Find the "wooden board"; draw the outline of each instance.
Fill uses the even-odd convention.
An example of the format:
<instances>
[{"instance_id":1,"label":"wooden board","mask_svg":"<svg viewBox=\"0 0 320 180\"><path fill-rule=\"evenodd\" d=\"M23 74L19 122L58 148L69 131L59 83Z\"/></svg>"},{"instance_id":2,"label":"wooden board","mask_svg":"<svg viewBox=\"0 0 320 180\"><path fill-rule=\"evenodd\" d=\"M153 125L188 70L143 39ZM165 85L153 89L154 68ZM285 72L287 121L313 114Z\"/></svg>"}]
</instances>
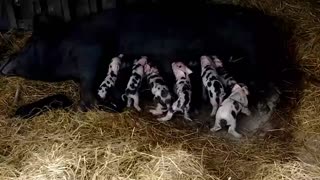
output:
<instances>
[{"instance_id":1,"label":"wooden board","mask_svg":"<svg viewBox=\"0 0 320 180\"><path fill-rule=\"evenodd\" d=\"M116 5L116 0L102 0L102 9L107 9L114 8Z\"/></svg>"},{"instance_id":2,"label":"wooden board","mask_svg":"<svg viewBox=\"0 0 320 180\"><path fill-rule=\"evenodd\" d=\"M90 8L90 12L93 13L97 13L98 9L97 8L97 0L88 0Z\"/></svg>"},{"instance_id":3,"label":"wooden board","mask_svg":"<svg viewBox=\"0 0 320 180\"><path fill-rule=\"evenodd\" d=\"M59 0L47 0L47 2L48 10L49 14L56 15L60 17L63 17L62 7L60 2L62 1Z\"/></svg>"},{"instance_id":4,"label":"wooden board","mask_svg":"<svg viewBox=\"0 0 320 180\"><path fill-rule=\"evenodd\" d=\"M85 16L90 14L90 12L88 0L77 0L76 5L76 16L79 17Z\"/></svg>"},{"instance_id":5,"label":"wooden board","mask_svg":"<svg viewBox=\"0 0 320 180\"><path fill-rule=\"evenodd\" d=\"M70 13L68 0L61 0L61 2L62 10L65 21L70 21L71 19Z\"/></svg>"},{"instance_id":6,"label":"wooden board","mask_svg":"<svg viewBox=\"0 0 320 180\"><path fill-rule=\"evenodd\" d=\"M33 13L36 14L40 14L42 9L41 8L39 0L33 0Z\"/></svg>"},{"instance_id":7,"label":"wooden board","mask_svg":"<svg viewBox=\"0 0 320 180\"><path fill-rule=\"evenodd\" d=\"M10 27L11 28L17 28L17 24L14 11L13 8L12 1L8 0L5 0L5 6L6 6L5 8L8 16Z\"/></svg>"}]
</instances>

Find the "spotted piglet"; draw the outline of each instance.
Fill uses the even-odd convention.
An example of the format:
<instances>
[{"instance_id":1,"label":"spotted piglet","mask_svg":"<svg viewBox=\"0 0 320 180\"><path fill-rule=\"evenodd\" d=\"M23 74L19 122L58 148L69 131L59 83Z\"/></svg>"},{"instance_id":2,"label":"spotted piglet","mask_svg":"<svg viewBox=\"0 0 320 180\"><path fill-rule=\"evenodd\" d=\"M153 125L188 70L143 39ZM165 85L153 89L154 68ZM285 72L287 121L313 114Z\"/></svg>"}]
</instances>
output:
<instances>
[{"instance_id":1,"label":"spotted piglet","mask_svg":"<svg viewBox=\"0 0 320 180\"><path fill-rule=\"evenodd\" d=\"M237 85L237 81L226 71L222 62L217 56L212 56L213 61L215 65L217 72L221 80L225 87L230 89L231 90L236 83Z\"/></svg>"},{"instance_id":2,"label":"spotted piglet","mask_svg":"<svg viewBox=\"0 0 320 180\"><path fill-rule=\"evenodd\" d=\"M147 58L146 56L142 56L139 60L135 60L132 70L132 73L126 88L125 92L126 93L122 95L122 98L125 102L125 98L123 97L127 97L127 107L130 107L133 100L133 104L134 108L138 111L141 111L141 109L139 105L139 91L144 74L144 67L147 62Z\"/></svg>"},{"instance_id":3,"label":"spotted piglet","mask_svg":"<svg viewBox=\"0 0 320 180\"><path fill-rule=\"evenodd\" d=\"M240 134L235 130L236 126L236 119L237 115L241 112L249 117L251 114L250 110L248 108L248 101L247 96L249 93L247 86L245 86L241 87L239 84L235 84L229 97L224 100L218 110L216 114L216 118L214 127L209 130L213 131L217 131L221 129L222 129L221 124L222 123L228 126L229 126L228 131L228 133L232 135L237 138L241 138L243 136Z\"/></svg>"},{"instance_id":4,"label":"spotted piglet","mask_svg":"<svg viewBox=\"0 0 320 180\"><path fill-rule=\"evenodd\" d=\"M164 80L159 73L159 71L156 66L151 66L148 62L145 66L145 73L147 78L147 82L151 89L151 92L154 96L153 100L154 99L157 103L156 109L152 109L148 111L154 115L160 115L167 111L170 107L171 101L171 95L169 89L166 85Z\"/></svg>"},{"instance_id":5,"label":"spotted piglet","mask_svg":"<svg viewBox=\"0 0 320 180\"><path fill-rule=\"evenodd\" d=\"M218 75L211 58L207 56L201 56L201 73L202 81L204 88L208 93L209 94L210 102L212 106L212 110L210 116L212 117L215 115L219 105L221 104L225 95L225 93L223 85L220 81L218 77Z\"/></svg>"},{"instance_id":6,"label":"spotted piglet","mask_svg":"<svg viewBox=\"0 0 320 180\"><path fill-rule=\"evenodd\" d=\"M98 95L101 99L105 99L109 89L114 86L117 79L117 77L121 64L121 58L124 56L121 54L117 57L112 58L111 62L110 62L107 75L104 80L100 85L100 86L98 90Z\"/></svg>"},{"instance_id":7,"label":"spotted piglet","mask_svg":"<svg viewBox=\"0 0 320 180\"><path fill-rule=\"evenodd\" d=\"M191 98L191 85L189 76L192 72L184 63L180 62L173 62L172 65L172 69L174 73L176 79L175 90L176 95L177 94L178 98L172 105L169 109L166 115L167 116L161 117L163 118L158 118L159 121L167 121L171 119L175 112L180 112L184 113L184 118L187 120L192 121L190 117L189 118L189 113Z\"/></svg>"}]
</instances>

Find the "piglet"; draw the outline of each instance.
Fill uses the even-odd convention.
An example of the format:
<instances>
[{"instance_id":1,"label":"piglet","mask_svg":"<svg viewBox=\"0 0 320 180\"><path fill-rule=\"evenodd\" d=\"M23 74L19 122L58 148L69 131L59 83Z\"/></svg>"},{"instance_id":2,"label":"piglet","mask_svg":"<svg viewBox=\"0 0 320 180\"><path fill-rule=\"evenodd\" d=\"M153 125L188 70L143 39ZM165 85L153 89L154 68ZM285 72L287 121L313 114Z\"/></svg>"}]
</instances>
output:
<instances>
[{"instance_id":1,"label":"piglet","mask_svg":"<svg viewBox=\"0 0 320 180\"><path fill-rule=\"evenodd\" d=\"M236 83L237 85L237 81L226 71L222 62L217 56L212 56L213 61L220 79L226 88L229 88L231 90Z\"/></svg>"},{"instance_id":2,"label":"piglet","mask_svg":"<svg viewBox=\"0 0 320 180\"><path fill-rule=\"evenodd\" d=\"M173 62L172 65L172 69L174 73L176 79L175 90L176 95L177 94L178 98L172 105L169 109L166 115L167 116L161 117L163 118L158 118L159 121L167 121L171 119L175 112L180 112L184 113L184 118L187 120L192 121L190 117L189 118L189 113L191 98L191 93L192 93L191 89L191 85L189 76L192 72L184 63L180 62Z\"/></svg>"},{"instance_id":3,"label":"piglet","mask_svg":"<svg viewBox=\"0 0 320 180\"><path fill-rule=\"evenodd\" d=\"M225 95L225 93L223 85L220 81L218 77L218 75L211 58L207 56L201 56L201 73L202 81L204 88L208 93L209 94L210 102L212 106L212 110L210 116L212 117L215 115L219 105L221 104Z\"/></svg>"},{"instance_id":4,"label":"piglet","mask_svg":"<svg viewBox=\"0 0 320 180\"><path fill-rule=\"evenodd\" d=\"M248 108L248 100L247 95L249 95L248 87L244 85L242 88L239 84L235 84L229 97L224 100L218 110L216 114L216 118L214 127L209 130L213 131L217 131L221 129L222 129L221 124L222 122L228 126L229 126L228 131L228 133L232 135L237 138L241 138L243 136L240 134L235 130L236 126L236 121L237 115L241 112L246 115L249 116L251 115L251 111Z\"/></svg>"},{"instance_id":5,"label":"piglet","mask_svg":"<svg viewBox=\"0 0 320 180\"><path fill-rule=\"evenodd\" d=\"M127 97L127 107L130 107L133 100L133 104L134 108L138 111L141 111L141 109L139 105L139 90L141 86L142 81L144 74L144 67L147 62L147 58L146 56L142 56L139 60L135 60L134 64L132 68L132 73L126 88L125 92L126 93L122 95L122 98L125 102L125 98L123 97Z\"/></svg>"},{"instance_id":6,"label":"piglet","mask_svg":"<svg viewBox=\"0 0 320 180\"><path fill-rule=\"evenodd\" d=\"M98 95L101 99L105 99L109 89L115 85L117 78L118 73L121 65L121 59L123 56L123 54L121 54L117 57L112 58L111 62L110 62L107 75L104 80L100 85L99 89L98 90Z\"/></svg>"},{"instance_id":7,"label":"piglet","mask_svg":"<svg viewBox=\"0 0 320 180\"><path fill-rule=\"evenodd\" d=\"M165 83L164 79L161 76L156 66L151 66L148 62L145 66L145 74L147 78L147 82L150 88L151 88L151 92L154 96L154 101L156 101L157 105L155 109L152 109L148 111L154 115L160 115L167 111L170 108L171 102L172 97L170 92L169 89Z\"/></svg>"}]
</instances>

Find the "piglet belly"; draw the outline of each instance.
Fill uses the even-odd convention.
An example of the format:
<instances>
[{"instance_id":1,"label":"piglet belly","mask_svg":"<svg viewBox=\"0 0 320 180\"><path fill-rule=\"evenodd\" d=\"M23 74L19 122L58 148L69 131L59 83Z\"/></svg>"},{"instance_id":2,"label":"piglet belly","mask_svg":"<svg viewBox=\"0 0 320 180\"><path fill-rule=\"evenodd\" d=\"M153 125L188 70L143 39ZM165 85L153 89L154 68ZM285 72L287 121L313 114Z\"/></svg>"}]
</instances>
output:
<instances>
[{"instance_id":1,"label":"piglet belly","mask_svg":"<svg viewBox=\"0 0 320 180\"><path fill-rule=\"evenodd\" d=\"M231 113L231 108L226 106L226 107L223 106L219 108L216 114L216 119L223 119L227 120L231 118L232 118Z\"/></svg>"}]
</instances>

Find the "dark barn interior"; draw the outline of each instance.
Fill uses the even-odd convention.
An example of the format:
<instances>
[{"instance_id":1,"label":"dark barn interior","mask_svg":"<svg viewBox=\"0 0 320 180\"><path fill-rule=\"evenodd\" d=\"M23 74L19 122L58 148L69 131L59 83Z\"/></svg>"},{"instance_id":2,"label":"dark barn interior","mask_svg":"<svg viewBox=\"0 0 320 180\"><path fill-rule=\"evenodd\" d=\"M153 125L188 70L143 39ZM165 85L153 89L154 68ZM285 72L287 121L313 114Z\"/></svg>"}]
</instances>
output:
<instances>
[{"instance_id":1,"label":"dark barn interior","mask_svg":"<svg viewBox=\"0 0 320 180\"><path fill-rule=\"evenodd\" d=\"M305 179L320 179L319 141L320 121L318 113L320 109L320 93L319 89L320 75L320 12L320 4L315 0L206 0L206 3L217 4L233 4L237 6L256 9L264 13L281 19L276 26L285 33L281 38L285 39L286 56L282 63L282 71L278 74L277 85L271 84L269 88L252 108L252 116L239 118L238 129L245 136L239 140L232 138L224 131L214 133L209 131L210 118L208 116L209 108L201 111L195 122L188 122L179 117L165 123L158 122L149 112L138 112L131 109L118 113L96 109L85 112L76 110L79 99L79 84L72 81L54 82L45 82L26 79L22 77L8 77L0 76L0 165L0 179L169 179L263 179L267 180L280 179L296 180ZM21 51L33 33L33 16L43 12L61 17L65 22L76 21L89 16L93 16L109 9L134 5L141 6L153 4L161 0L35 0L2 0L0 4L0 61ZM52 107L34 111L37 115L24 118L14 116L18 108L25 107L44 98L61 94L69 98L64 105L64 109ZM171 4L192 5L191 1L177 1ZM270 68L270 74L275 73L275 69ZM147 108L149 104L141 106Z\"/></svg>"}]
</instances>

